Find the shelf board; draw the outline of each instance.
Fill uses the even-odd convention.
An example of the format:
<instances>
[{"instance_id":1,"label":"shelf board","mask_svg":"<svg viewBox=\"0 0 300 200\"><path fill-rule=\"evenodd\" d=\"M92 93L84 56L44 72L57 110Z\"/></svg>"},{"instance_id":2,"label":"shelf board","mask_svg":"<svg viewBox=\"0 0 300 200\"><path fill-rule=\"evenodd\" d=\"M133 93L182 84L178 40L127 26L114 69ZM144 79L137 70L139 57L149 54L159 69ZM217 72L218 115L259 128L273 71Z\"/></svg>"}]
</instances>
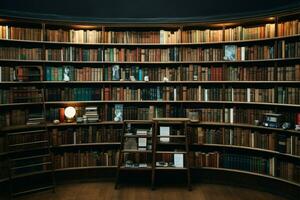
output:
<instances>
[{"instance_id":1,"label":"shelf board","mask_svg":"<svg viewBox=\"0 0 300 200\"><path fill-rule=\"evenodd\" d=\"M0 39L0 42L23 43L24 44L37 44L44 45L42 44L49 45L61 45L82 46L188 46L209 45L214 45L221 44L219 45L229 44L233 44L252 43L269 41L278 40L284 39L295 38L300 36L299 34L295 34L297 35L281 36L269 38L260 38L256 39L240 40L217 41L208 42L190 43L86 43L64 42L48 41L36 40L30 40L8 39Z\"/></svg>"},{"instance_id":2,"label":"shelf board","mask_svg":"<svg viewBox=\"0 0 300 200\"><path fill-rule=\"evenodd\" d=\"M300 60L300 57L297 57L293 58L281 58L267 59L247 60L226 61L222 60L214 61L155 61L157 62L149 61L144 61L146 62L138 61L71 61L43 60L28 60L8 59L0 59L0 62L9 63L7 62L16 63L28 63L45 64L43 63L50 64L132 64L147 65L151 64L152 65L168 65L173 64L171 65L190 64L216 64L229 63L227 64L234 63L260 63L258 62L265 63L272 62L291 61L295 61Z\"/></svg>"},{"instance_id":3,"label":"shelf board","mask_svg":"<svg viewBox=\"0 0 300 200\"><path fill-rule=\"evenodd\" d=\"M152 135L124 135L125 138L152 138Z\"/></svg>"},{"instance_id":4,"label":"shelf board","mask_svg":"<svg viewBox=\"0 0 300 200\"><path fill-rule=\"evenodd\" d=\"M49 157L52 155L48 154L42 154L44 155L32 156L19 158L13 159L10 160L12 161L16 161L30 159L38 158L43 157Z\"/></svg>"},{"instance_id":5,"label":"shelf board","mask_svg":"<svg viewBox=\"0 0 300 200\"><path fill-rule=\"evenodd\" d=\"M181 123L185 121L189 121L189 118L153 118L153 121L158 121L158 123L164 122L168 122L172 123L181 122Z\"/></svg>"},{"instance_id":6,"label":"shelf board","mask_svg":"<svg viewBox=\"0 0 300 200\"><path fill-rule=\"evenodd\" d=\"M33 151L46 149L50 148L47 146L43 146L45 147L39 147L24 149L20 149L12 151L9 151L8 154L12 154L24 152Z\"/></svg>"},{"instance_id":7,"label":"shelf board","mask_svg":"<svg viewBox=\"0 0 300 200\"><path fill-rule=\"evenodd\" d=\"M19 132L8 133L8 136L12 136L17 135L26 134L31 133L29 134L40 133L46 133L46 130L44 129L40 130L31 130L27 131Z\"/></svg>"},{"instance_id":8,"label":"shelf board","mask_svg":"<svg viewBox=\"0 0 300 200\"><path fill-rule=\"evenodd\" d=\"M32 129L41 128L45 128L45 124L39 124L37 125L16 125L4 127L0 129L0 131L15 131L23 129Z\"/></svg>"},{"instance_id":9,"label":"shelf board","mask_svg":"<svg viewBox=\"0 0 300 200\"><path fill-rule=\"evenodd\" d=\"M27 168L39 166L49 165L53 163L51 162L44 162L42 163L38 163L32 164L21 166L16 167L12 167L11 170L14 170Z\"/></svg>"},{"instance_id":10,"label":"shelf board","mask_svg":"<svg viewBox=\"0 0 300 200\"><path fill-rule=\"evenodd\" d=\"M181 143L177 142L178 143L174 142L157 142L157 145L167 146L170 145L175 145L173 146L179 145L177 146L181 145L185 145L185 143Z\"/></svg>"},{"instance_id":11,"label":"shelf board","mask_svg":"<svg viewBox=\"0 0 300 200\"><path fill-rule=\"evenodd\" d=\"M43 102L30 102L26 103L12 103L4 104L0 104L0 107L16 106L28 106L39 105L43 105Z\"/></svg>"},{"instance_id":12,"label":"shelf board","mask_svg":"<svg viewBox=\"0 0 300 200\"><path fill-rule=\"evenodd\" d=\"M25 174L15 175L12 176L12 179L24 178L25 177L39 175L48 173L52 173L54 171L50 170L42 170L44 171L40 171L28 173Z\"/></svg>"},{"instance_id":13,"label":"shelf board","mask_svg":"<svg viewBox=\"0 0 300 200\"><path fill-rule=\"evenodd\" d=\"M3 157L8 155L8 152L0 152L0 157Z\"/></svg>"},{"instance_id":14,"label":"shelf board","mask_svg":"<svg viewBox=\"0 0 300 200\"><path fill-rule=\"evenodd\" d=\"M50 141L46 140L42 140L44 141L36 141L32 142L22 143L16 144L8 145L8 147L13 147L24 146L28 145L39 144L47 143Z\"/></svg>"},{"instance_id":15,"label":"shelf board","mask_svg":"<svg viewBox=\"0 0 300 200\"><path fill-rule=\"evenodd\" d=\"M154 153L159 154L187 154L187 152L185 151L157 151Z\"/></svg>"},{"instance_id":16,"label":"shelf board","mask_svg":"<svg viewBox=\"0 0 300 200\"><path fill-rule=\"evenodd\" d=\"M39 81L33 82L35 81L29 82L0 82L2 84L31 84L82 84L131 84L148 84L146 85L153 84L157 84L161 85L168 84L220 84L218 85L225 84L300 84L300 81L197 81L191 80L189 81L139 81Z\"/></svg>"},{"instance_id":17,"label":"shelf board","mask_svg":"<svg viewBox=\"0 0 300 200\"><path fill-rule=\"evenodd\" d=\"M8 179L10 178L2 178L1 180L0 178L0 183L2 183L10 180Z\"/></svg>"},{"instance_id":18,"label":"shelf board","mask_svg":"<svg viewBox=\"0 0 300 200\"><path fill-rule=\"evenodd\" d=\"M124 120L124 123L139 124L151 124L154 122L151 120Z\"/></svg>"},{"instance_id":19,"label":"shelf board","mask_svg":"<svg viewBox=\"0 0 300 200\"><path fill-rule=\"evenodd\" d=\"M184 135L165 135L167 136L161 135L157 135L158 138L186 138L186 136Z\"/></svg>"},{"instance_id":20,"label":"shelf board","mask_svg":"<svg viewBox=\"0 0 300 200\"><path fill-rule=\"evenodd\" d=\"M137 150L125 149L121 151L124 153L152 153L152 150Z\"/></svg>"},{"instance_id":21,"label":"shelf board","mask_svg":"<svg viewBox=\"0 0 300 200\"><path fill-rule=\"evenodd\" d=\"M258 176L275 180L283 182L300 187L300 183L298 183L291 181L276 177L268 175L262 174L257 173L253 172L246 171L234 169L222 168L206 167L202 167L200 168L192 168L190 169L199 170L210 170L226 172L231 172L245 174L256 176Z\"/></svg>"},{"instance_id":22,"label":"shelf board","mask_svg":"<svg viewBox=\"0 0 300 200\"><path fill-rule=\"evenodd\" d=\"M34 193L35 192L47 190L54 189L54 186L52 185L50 186L42 187L28 190L20 192L14 193L13 192L12 196L18 196L30 193Z\"/></svg>"},{"instance_id":23,"label":"shelf board","mask_svg":"<svg viewBox=\"0 0 300 200\"><path fill-rule=\"evenodd\" d=\"M155 169L160 170L187 170L187 168L183 167L184 168L180 167L157 167L156 165Z\"/></svg>"},{"instance_id":24,"label":"shelf board","mask_svg":"<svg viewBox=\"0 0 300 200\"><path fill-rule=\"evenodd\" d=\"M280 128L273 128L261 126L259 126L248 124L231 123L213 122L191 122L193 123L189 123L189 125L196 126L219 126L236 127L249 128L258 129L274 131L284 132L292 134L300 134L300 131L291 130L287 130Z\"/></svg>"},{"instance_id":25,"label":"shelf board","mask_svg":"<svg viewBox=\"0 0 300 200\"><path fill-rule=\"evenodd\" d=\"M130 170L135 171L135 170L142 171L148 171L152 170L152 167L151 166L143 167L128 167L122 166L121 165L120 170L128 170L132 171Z\"/></svg>"},{"instance_id":26,"label":"shelf board","mask_svg":"<svg viewBox=\"0 0 300 200\"><path fill-rule=\"evenodd\" d=\"M258 148L249 147L243 146L232 145L216 144L192 144L192 146L197 146L201 147L202 146L213 147L228 148L243 149L247 150L258 151L268 153L273 155L277 155L291 157L291 158L300 159L300 156L284 153L279 153L281 152L266 149Z\"/></svg>"},{"instance_id":27,"label":"shelf board","mask_svg":"<svg viewBox=\"0 0 300 200\"><path fill-rule=\"evenodd\" d=\"M118 167L116 166L91 166L87 167L77 167L67 168L55 169L55 172L61 172L68 171L83 170L98 169L115 169Z\"/></svg>"},{"instance_id":28,"label":"shelf board","mask_svg":"<svg viewBox=\"0 0 300 200\"><path fill-rule=\"evenodd\" d=\"M52 123L47 123L47 125L46 126L50 128L60 127L69 126L86 126L103 125L122 125L122 122L110 121L101 121L101 122L85 123L75 123L77 122L71 123L60 123L56 124Z\"/></svg>"},{"instance_id":29,"label":"shelf board","mask_svg":"<svg viewBox=\"0 0 300 200\"><path fill-rule=\"evenodd\" d=\"M89 143L73 144L66 144L55 146L51 146L52 149L60 148L64 148L79 147L87 147L102 146L118 146L122 143L118 142L108 142L106 143Z\"/></svg>"}]
</instances>

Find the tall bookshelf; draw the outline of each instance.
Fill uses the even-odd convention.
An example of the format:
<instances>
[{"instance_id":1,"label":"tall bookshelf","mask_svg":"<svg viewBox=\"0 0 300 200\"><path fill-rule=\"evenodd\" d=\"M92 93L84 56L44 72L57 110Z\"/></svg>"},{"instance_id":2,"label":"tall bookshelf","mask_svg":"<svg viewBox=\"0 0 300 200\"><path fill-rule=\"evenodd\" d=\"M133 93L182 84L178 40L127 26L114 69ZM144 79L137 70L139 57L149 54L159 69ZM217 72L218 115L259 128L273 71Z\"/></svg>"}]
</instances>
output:
<instances>
[{"instance_id":1,"label":"tall bookshelf","mask_svg":"<svg viewBox=\"0 0 300 200\"><path fill-rule=\"evenodd\" d=\"M188 133L193 139L190 144L191 160L198 160L193 165L193 171L208 169L215 172L232 170L238 174L248 173L253 176L261 176L271 181L275 179L299 188L300 178L299 131L295 131L296 117L300 111L299 85L300 81L300 46L299 39L300 35L299 12L292 13L275 13L271 16L215 22L156 24L147 23L131 24L97 24L20 19L4 17L0 25L0 72L1 141L7 144L5 134L35 127L45 128L50 136L50 148L55 174L69 171L117 169L117 157L121 139L122 121L114 121L117 105L122 105L123 120L138 120L147 122L153 118L186 117L191 110L199 110L200 121L188 124ZM96 107L99 120L82 123L67 123L63 112L68 105L76 108L78 118L86 114L86 108ZM277 113L282 114L284 122L290 122L292 127L287 129L266 127L262 125L264 113ZM46 123L28 124L37 109L44 114ZM0 150L0 165L7 169L6 160L11 156L6 149ZM10 178L5 174L1 177L0 182L5 182ZM52 122L60 119L58 125Z\"/></svg>"}]
</instances>

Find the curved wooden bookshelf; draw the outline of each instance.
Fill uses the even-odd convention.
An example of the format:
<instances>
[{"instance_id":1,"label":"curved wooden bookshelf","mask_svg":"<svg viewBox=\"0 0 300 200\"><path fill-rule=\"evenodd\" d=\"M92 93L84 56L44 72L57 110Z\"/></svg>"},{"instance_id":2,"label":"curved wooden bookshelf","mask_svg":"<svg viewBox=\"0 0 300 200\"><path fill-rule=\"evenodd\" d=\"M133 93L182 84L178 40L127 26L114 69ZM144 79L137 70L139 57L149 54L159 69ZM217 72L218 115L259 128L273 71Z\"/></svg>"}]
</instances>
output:
<instances>
[{"instance_id":1,"label":"curved wooden bookshelf","mask_svg":"<svg viewBox=\"0 0 300 200\"><path fill-rule=\"evenodd\" d=\"M42 40L0 39L0 43L6 45L41 48L42 56L35 57L41 60L25 60L26 56L17 59L1 58L0 63L9 67L21 65L40 65L44 71L47 65L55 66L70 65L80 68L87 66L105 68L106 65L119 65L123 67L141 66L141 68L165 68L170 66L174 68L190 65L217 66L226 69L231 65L235 66L250 67L258 65L274 67L274 77L266 79L271 81L183 81L72 81L67 82L61 81L43 81L45 73L41 77L41 81L17 82L4 81L0 82L2 87L39 85L44 89L55 87L83 86L88 85L94 87L108 87L121 85L139 87L147 87L151 85L155 87L159 85L170 86L175 85L180 87L194 85L206 85L210 86L218 85L222 90L229 86L240 86L244 88L255 85L260 88L266 85L276 88L280 86L287 86L299 89L300 82L298 78L286 79L278 79L278 68L300 63L300 56L281 58L278 50L281 41L290 42L298 42L300 34L279 36L279 23L295 19L299 20L300 11L293 13L278 13L270 19L261 16L232 20L233 24L219 24L223 22L193 22L168 24L97 24L88 28L82 28L74 22L62 22L35 20L29 23L24 19L8 19L2 23L14 26L23 22L25 27L38 27L42 32ZM168 48L181 49L216 47L222 52L221 48L230 45L249 47L262 44L260 48L269 45L275 48L273 59L236 60L229 61L208 59L201 60L196 55L195 59L185 60L181 50L181 58L176 61L100 61L105 59L97 59L98 61L72 61L50 60L46 59L46 49L54 48L58 50L64 47L88 48L93 49L97 48L110 49L116 48L131 49L164 49ZM103 37L99 43L56 42L47 40L47 30L60 29L68 30L72 29L81 30L97 30L102 33L121 30L125 31L129 30L142 31L155 29L159 34L160 30L182 31L211 29L222 32L222 41L198 42L185 42L181 37L180 42L158 43L107 43ZM198 107L211 108L217 107L223 109L235 106L248 107L261 109L266 108L277 111L286 109L299 114L300 104L256 102L218 101L197 101L181 100L177 101L167 100L146 100L142 101L132 100L121 101L117 100L66 101L43 101L43 102L0 104L0 108L23 107L31 108L36 105L41 105L45 113L53 107L63 107L67 105L102 105L107 109L115 104L121 104L140 107L155 106L159 107L176 106L181 109ZM152 124L153 120L125 120L121 122L109 121L101 121L93 123L62 123L56 124L50 123L35 125L19 125L0 128L1 136L11 134L15 136L19 134L34 133L34 129L44 129L49 134L49 141L45 141L49 146L41 149L46 149L63 151L65 149L71 150L88 147L103 147L120 146L120 142L69 144L54 146L50 144L51 138L50 129L67 129L71 127L86 129L92 127L120 127L126 122L142 126ZM259 26L268 30L264 26L269 23L274 24L275 30L274 37L266 37L258 39L230 40L225 40L225 31L230 28ZM247 124L207 122L188 122L188 126L235 127L282 133L299 137L300 131L272 128ZM224 149L244 150L248 152L258 152L269 156L290 158L294 160L300 160L300 156L282 153L275 151L264 149L241 146L216 144L207 144L201 145L194 144L186 146L200 146ZM284 182L300 188L300 184L280 178L246 171L220 168L205 168L201 170L212 170L226 172L231 172L263 177L267 179ZM61 172L81 170L106 169L117 169L117 166L91 166L89 167L80 167L57 169L44 172L28 173L19 177L26 177L51 172ZM17 153L12 151L0 153L0 157L8 157ZM151 149L145 151L124 149L124 152L136 152L153 153ZM182 123L175 121L160 122L165 125ZM156 167L156 169L169 170L183 170L176 168L162 168ZM280 102L276 90L273 102ZM164 151L164 153L179 153L188 154L188 152L172 152ZM224 74L220 80L228 80ZM0 179L0 182L8 181L8 178ZM279 80L296 80L294 81L277 81ZM173 145L180 145L175 141ZM19 153L27 150L19 150ZM261 80L266 78L255 78ZM162 120L161 117L155 120ZM177 60L170 58L168 60ZM163 153L159 151L154 153ZM155 78L152 80L160 80Z\"/></svg>"}]
</instances>

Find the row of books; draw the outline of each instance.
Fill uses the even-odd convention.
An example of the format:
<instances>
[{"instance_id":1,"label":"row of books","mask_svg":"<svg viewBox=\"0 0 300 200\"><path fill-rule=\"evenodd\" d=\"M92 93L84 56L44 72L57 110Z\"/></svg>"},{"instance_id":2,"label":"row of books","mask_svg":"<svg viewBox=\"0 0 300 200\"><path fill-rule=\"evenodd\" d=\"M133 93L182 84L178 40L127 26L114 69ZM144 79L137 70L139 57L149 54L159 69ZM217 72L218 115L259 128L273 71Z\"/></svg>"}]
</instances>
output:
<instances>
[{"instance_id":1,"label":"row of books","mask_svg":"<svg viewBox=\"0 0 300 200\"><path fill-rule=\"evenodd\" d=\"M184 117L188 116L188 112L196 107L190 106L192 107L185 106L181 108L175 105L168 104L163 106L159 105L158 106L150 105L146 106L144 105L136 106L138 105L109 104L105 104L96 107L99 116L99 120L108 121L116 121L144 119L148 119L150 120L155 117ZM265 113L274 113L269 109L256 109L248 108L228 107L223 108L199 108L199 121L204 122L236 123L253 125L256 119L259 123L263 122ZM40 124L44 122L44 119L41 113L29 113L29 109L14 109L9 111L8 110L0 114L2 126L23 125L28 124L26 125ZM47 121L52 121L56 119L60 119L60 107L51 107L46 110ZM296 112L286 112L280 111L283 116L283 121L286 122L294 123L296 118ZM77 116L83 116L85 108L83 107L77 107Z\"/></svg>"},{"instance_id":2,"label":"row of books","mask_svg":"<svg viewBox=\"0 0 300 200\"><path fill-rule=\"evenodd\" d=\"M247 40L270 38L276 37L275 36L275 25L274 23L272 24L266 24L263 26L251 27L247 27L237 26L239 27L225 29L225 41Z\"/></svg>"},{"instance_id":3,"label":"row of books","mask_svg":"<svg viewBox=\"0 0 300 200\"><path fill-rule=\"evenodd\" d=\"M209 128L197 127L189 130L193 133L191 139L192 143L201 144L219 144L228 145L243 146L248 147L265 149L294 155L300 155L300 138L297 136L289 136L285 134L278 133L272 132L264 132L243 128L221 128L217 129L215 128L211 129Z\"/></svg>"},{"instance_id":4,"label":"row of books","mask_svg":"<svg viewBox=\"0 0 300 200\"><path fill-rule=\"evenodd\" d=\"M275 37L275 23L266 23L268 24L251 27L238 26L233 28L228 28L216 30L212 29L186 30L182 31L180 29L171 31L166 30L148 31L114 31L110 30L106 31L94 29L95 30L76 30L72 29L68 30L62 29L46 29L46 41L81 43L158 43L162 44L169 43L181 43L179 42L188 43L213 42L218 42L223 41L223 36L225 41L271 38ZM43 33L41 28L27 28L15 26L1 25L0 28L0 38L5 39L32 40L41 41L43 37ZM278 36L296 35L300 33L300 24L299 20L292 20L278 23Z\"/></svg>"},{"instance_id":5,"label":"row of books","mask_svg":"<svg viewBox=\"0 0 300 200\"><path fill-rule=\"evenodd\" d=\"M0 104L19 103L41 102L42 102L43 98L41 89L39 89L34 86L30 86L28 87L12 87L5 89L1 89L0 92Z\"/></svg>"},{"instance_id":6,"label":"row of books","mask_svg":"<svg viewBox=\"0 0 300 200\"><path fill-rule=\"evenodd\" d=\"M103 67L78 67L66 65L60 66L46 66L44 73L40 66L33 66L1 67L2 81L37 81L41 80L50 81L128 81L145 81L145 76L149 78L146 80L153 81L164 81L165 76L168 81L277 81L300 81L300 65L272 67L270 66L253 66L249 67L241 66L228 66L224 67L218 66L207 66L191 64L187 66L161 67L124 66L120 65L110 65ZM277 79L274 78L277 73ZM46 76L43 78L43 74Z\"/></svg>"},{"instance_id":7,"label":"row of books","mask_svg":"<svg viewBox=\"0 0 300 200\"><path fill-rule=\"evenodd\" d=\"M68 30L61 29L55 30L51 29L47 29L46 32L46 41L58 42L62 42L81 43L102 43L103 41L103 36L104 32L97 30L76 30L72 29Z\"/></svg>"},{"instance_id":8,"label":"row of books","mask_svg":"<svg viewBox=\"0 0 300 200\"><path fill-rule=\"evenodd\" d=\"M42 58L42 51L44 51L40 48L29 48L11 47L0 47L0 59L7 59L26 60L41 60Z\"/></svg>"},{"instance_id":9,"label":"row of books","mask_svg":"<svg viewBox=\"0 0 300 200\"><path fill-rule=\"evenodd\" d=\"M20 125L34 125L41 124L45 122L45 119L42 112L40 114L37 108L33 110L29 110L28 108L23 108L25 109L13 109L4 111L1 113L0 114L0 123L2 127Z\"/></svg>"},{"instance_id":10,"label":"row of books","mask_svg":"<svg viewBox=\"0 0 300 200\"><path fill-rule=\"evenodd\" d=\"M89 127L82 127L74 128L62 129L52 128L50 134L51 134L52 142L53 146L57 146L65 144L76 144L93 143L120 142L120 138L122 131L122 129L118 128L114 128L113 126L103 127L87 126Z\"/></svg>"},{"instance_id":11,"label":"row of books","mask_svg":"<svg viewBox=\"0 0 300 200\"><path fill-rule=\"evenodd\" d=\"M7 39L24 40L28 40L41 41L43 37L42 29L40 28L28 28L12 26L4 25L0 25L0 39Z\"/></svg>"},{"instance_id":12,"label":"row of books","mask_svg":"<svg viewBox=\"0 0 300 200\"><path fill-rule=\"evenodd\" d=\"M56 169L69 168L82 167L103 166L116 166L118 161L118 152L114 150L102 151L83 151L79 150L79 151L72 152L68 152L53 154L52 160L54 161L54 168Z\"/></svg>"},{"instance_id":13,"label":"row of books","mask_svg":"<svg viewBox=\"0 0 300 200\"><path fill-rule=\"evenodd\" d=\"M102 49L104 48L92 49L88 49L72 47L64 47L61 49L45 49L46 60L69 61L108 61L115 62L120 61L132 62L136 61L145 62L149 61L156 62L180 61L180 53L179 48L175 47L171 48L157 49L145 49L139 48L135 49L115 48L110 48Z\"/></svg>"},{"instance_id":14,"label":"row of books","mask_svg":"<svg viewBox=\"0 0 300 200\"><path fill-rule=\"evenodd\" d=\"M16 176L14 175L19 175L36 172L51 170L51 163L50 158L49 156L46 156L42 157L37 157L29 159L27 158L17 160L13 161L10 163L12 167L11 168L11 175Z\"/></svg>"},{"instance_id":15,"label":"row of books","mask_svg":"<svg viewBox=\"0 0 300 200\"><path fill-rule=\"evenodd\" d=\"M298 19L296 20L284 22L282 22L278 24L278 29L277 33L279 37L281 36L285 36L296 35L300 34L300 22Z\"/></svg>"},{"instance_id":16,"label":"row of books","mask_svg":"<svg viewBox=\"0 0 300 200\"><path fill-rule=\"evenodd\" d=\"M230 61L241 60L250 60L271 59L275 58L274 46L262 46L258 45L246 46L224 45L224 48L190 48L186 47L178 48L178 47L158 49L144 48L129 49L121 48L97 48L91 49L71 47L64 47L60 49L45 49L45 60L70 61L89 61L132 62L158 62L181 61L219 61L226 60ZM37 48L0 47L0 58L3 59L37 60L41 60L42 50L43 49ZM284 40L279 41L278 50L278 58L289 58L300 57L300 42L286 42Z\"/></svg>"},{"instance_id":17,"label":"row of books","mask_svg":"<svg viewBox=\"0 0 300 200\"><path fill-rule=\"evenodd\" d=\"M18 147L18 145L23 145L21 144L27 145L25 144L30 145L30 148L36 142L48 142L48 134L44 131L40 131L42 132L29 133L19 134L15 134L9 135L8 140L8 145L11 151Z\"/></svg>"},{"instance_id":18,"label":"row of books","mask_svg":"<svg viewBox=\"0 0 300 200\"><path fill-rule=\"evenodd\" d=\"M286 104L299 104L300 100L300 93L299 88L286 87L270 88L235 88L231 87L225 88L215 88L200 86L197 87L193 86L160 86L146 87L128 86L126 87L113 87L91 88L82 87L80 88L49 88L45 90L45 97L46 101L83 101L87 100L116 101L142 101L146 100L155 101L202 101L206 102L211 101L221 101L244 102L259 102L274 103L276 102ZM14 90L8 90L10 93L14 92ZM7 95L3 95L3 97L7 97ZM1 89L0 91L0 98L1 96ZM277 94L277 99L275 95L275 94Z\"/></svg>"},{"instance_id":19,"label":"row of books","mask_svg":"<svg viewBox=\"0 0 300 200\"><path fill-rule=\"evenodd\" d=\"M3 81L25 81L23 82L30 81L39 81L43 80L43 73L42 66L34 66L29 65L25 66L0 66L0 82Z\"/></svg>"},{"instance_id":20,"label":"row of books","mask_svg":"<svg viewBox=\"0 0 300 200\"><path fill-rule=\"evenodd\" d=\"M268 158L239 154L215 152L203 153L205 152L195 152L190 154L190 160L191 166L196 167L205 167L224 168L235 169L269 175L275 176L274 162L274 158Z\"/></svg>"}]
</instances>

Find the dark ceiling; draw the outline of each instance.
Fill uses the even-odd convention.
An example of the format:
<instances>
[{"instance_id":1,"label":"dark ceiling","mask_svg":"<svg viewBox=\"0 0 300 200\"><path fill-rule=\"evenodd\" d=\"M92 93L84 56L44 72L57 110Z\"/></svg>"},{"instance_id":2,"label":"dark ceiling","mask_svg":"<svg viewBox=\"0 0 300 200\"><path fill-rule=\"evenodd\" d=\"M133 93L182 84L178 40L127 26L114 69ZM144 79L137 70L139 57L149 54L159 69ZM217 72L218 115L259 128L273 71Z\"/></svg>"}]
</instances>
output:
<instances>
[{"instance_id":1,"label":"dark ceiling","mask_svg":"<svg viewBox=\"0 0 300 200\"><path fill-rule=\"evenodd\" d=\"M207 18L219 16L220 17L228 17L244 15L254 15L258 13L263 13L291 8L300 8L300 0L214 0L1 0L0 5L0 15L20 16L47 19L74 19L78 21L95 20L139 20L143 19L144 20L163 18L167 19L184 18Z\"/></svg>"}]
</instances>

